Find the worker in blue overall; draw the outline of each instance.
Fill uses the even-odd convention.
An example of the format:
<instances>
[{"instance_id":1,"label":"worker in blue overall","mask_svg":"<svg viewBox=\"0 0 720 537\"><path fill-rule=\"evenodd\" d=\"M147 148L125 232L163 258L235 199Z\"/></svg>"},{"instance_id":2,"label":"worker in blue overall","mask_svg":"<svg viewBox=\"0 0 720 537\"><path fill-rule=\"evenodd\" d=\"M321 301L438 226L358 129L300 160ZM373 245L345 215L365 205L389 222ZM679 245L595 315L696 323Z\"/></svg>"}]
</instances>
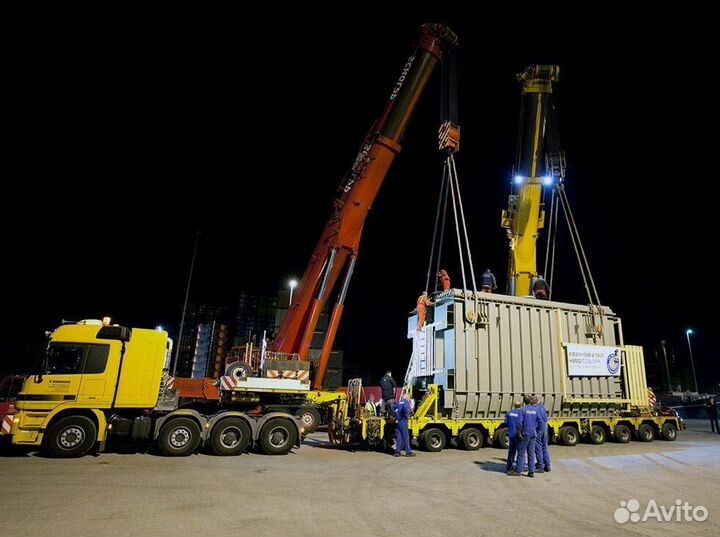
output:
<instances>
[{"instance_id":1,"label":"worker in blue overall","mask_svg":"<svg viewBox=\"0 0 720 537\"><path fill-rule=\"evenodd\" d=\"M525 465L526 453L528 457L528 477L534 477L535 461L535 449L538 421L538 415L536 407L531 404L532 400L528 395L525 399L526 406L522 407L522 418L523 422L521 428L522 438L518 447L518 456L516 468L518 473L522 471Z\"/></svg>"},{"instance_id":2,"label":"worker in blue overall","mask_svg":"<svg viewBox=\"0 0 720 537\"><path fill-rule=\"evenodd\" d=\"M535 447L536 462L535 465L535 471L539 473L550 471L550 458L548 446L548 417L542 399L537 396L533 396L533 403L537 411L538 415L537 433Z\"/></svg>"},{"instance_id":3,"label":"worker in blue overall","mask_svg":"<svg viewBox=\"0 0 720 537\"><path fill-rule=\"evenodd\" d=\"M509 445L507 458L506 471L507 475L512 476L517 476L521 474L514 468L514 464L520 441L519 434L523 423L522 404L521 400L514 403L514 408L506 413L504 422L508 429Z\"/></svg>"},{"instance_id":4,"label":"worker in blue overall","mask_svg":"<svg viewBox=\"0 0 720 537\"><path fill-rule=\"evenodd\" d=\"M403 448L407 457L413 457L416 455L411 450L409 434L408 421L413 412L411 406L409 394L404 394L400 402L395 408L395 416L397 420L396 437L396 444L394 456L399 457Z\"/></svg>"}]
</instances>

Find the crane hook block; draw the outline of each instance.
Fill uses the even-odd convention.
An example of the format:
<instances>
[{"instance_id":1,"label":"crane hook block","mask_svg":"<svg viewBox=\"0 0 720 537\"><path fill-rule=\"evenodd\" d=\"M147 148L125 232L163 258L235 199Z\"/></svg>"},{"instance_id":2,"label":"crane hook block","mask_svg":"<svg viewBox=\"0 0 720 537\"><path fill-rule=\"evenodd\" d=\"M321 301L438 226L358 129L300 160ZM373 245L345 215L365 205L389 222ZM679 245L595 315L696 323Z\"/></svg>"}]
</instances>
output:
<instances>
[{"instance_id":1,"label":"crane hook block","mask_svg":"<svg viewBox=\"0 0 720 537\"><path fill-rule=\"evenodd\" d=\"M448 154L452 154L458 152L460 148L460 127L449 121L444 121L439 130L439 150Z\"/></svg>"}]
</instances>

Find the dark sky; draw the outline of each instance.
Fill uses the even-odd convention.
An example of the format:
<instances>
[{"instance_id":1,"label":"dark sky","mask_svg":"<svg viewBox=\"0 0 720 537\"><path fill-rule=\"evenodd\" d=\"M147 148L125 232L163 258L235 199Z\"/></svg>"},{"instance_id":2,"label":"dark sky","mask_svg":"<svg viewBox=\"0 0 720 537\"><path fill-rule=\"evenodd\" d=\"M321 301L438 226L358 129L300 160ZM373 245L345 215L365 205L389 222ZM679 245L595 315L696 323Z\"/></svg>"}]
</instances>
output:
<instances>
[{"instance_id":1,"label":"dark sky","mask_svg":"<svg viewBox=\"0 0 720 537\"><path fill-rule=\"evenodd\" d=\"M31 20L13 48L6 83L11 89L7 177L4 215L7 305L14 321L2 367L6 372L24 362L32 342L61 320L111 315L120 323L141 326L165 325L177 330L195 229L202 231L192 298L233 303L239 289L270 293L301 272L329 214L334 192L371 124L382 109L412 43L418 23L430 20L448 23L460 36L460 119L463 129L463 151L457 156L475 262L502 277L506 270L507 244L498 222L506 204L518 126L520 86L514 75L532 63L558 63L562 74L555 93L561 136L568 161L567 186L603 302L623 317L626 341L642 344L650 358L662 337L674 351L677 372L689 369L685 328L694 327L693 349L701 382L718 381L709 302L717 287L711 218L718 197L708 128L717 122L711 35L700 14L655 13L651 24L645 16L618 13L574 14L574 23L561 23L556 13L515 10L481 17L470 12L419 13L416 9L381 15L300 10L278 13L261 8L257 16L215 13L70 14L44 13ZM404 370L410 352L405 337L406 317L424 283L440 174L440 159L434 148L439 115L438 75L434 77L405 138L402 150L369 216L339 338L347 360L377 374L386 367ZM572 255L567 251L555 282L556 298L586 303ZM456 275L454 258L445 265Z\"/></svg>"}]
</instances>

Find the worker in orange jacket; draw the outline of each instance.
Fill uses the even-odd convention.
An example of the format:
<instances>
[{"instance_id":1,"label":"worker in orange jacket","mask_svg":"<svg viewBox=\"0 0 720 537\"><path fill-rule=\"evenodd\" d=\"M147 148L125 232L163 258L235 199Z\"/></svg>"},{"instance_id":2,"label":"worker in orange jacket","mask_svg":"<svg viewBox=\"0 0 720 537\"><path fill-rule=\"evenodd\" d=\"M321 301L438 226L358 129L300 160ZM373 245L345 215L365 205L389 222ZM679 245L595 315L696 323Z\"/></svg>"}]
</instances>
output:
<instances>
[{"instance_id":1,"label":"worker in orange jacket","mask_svg":"<svg viewBox=\"0 0 720 537\"><path fill-rule=\"evenodd\" d=\"M449 276L445 269L441 269L438 274L438 277L440 282L442 286L442 290L444 291L448 291L451 287L451 281Z\"/></svg>"},{"instance_id":2,"label":"worker in orange jacket","mask_svg":"<svg viewBox=\"0 0 720 537\"><path fill-rule=\"evenodd\" d=\"M434 303L428 298L427 292L423 292L419 297L417 301L416 310L418 315L418 319L417 330L421 330L426 323L427 311L427 307Z\"/></svg>"}]
</instances>

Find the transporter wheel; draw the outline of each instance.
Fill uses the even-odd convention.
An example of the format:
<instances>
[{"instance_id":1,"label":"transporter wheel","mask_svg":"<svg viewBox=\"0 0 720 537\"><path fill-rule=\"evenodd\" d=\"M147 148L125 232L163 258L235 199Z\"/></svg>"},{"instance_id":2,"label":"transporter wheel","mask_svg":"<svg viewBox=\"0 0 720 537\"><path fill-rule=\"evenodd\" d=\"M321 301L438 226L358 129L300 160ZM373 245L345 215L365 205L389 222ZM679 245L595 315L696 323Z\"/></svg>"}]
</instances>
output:
<instances>
[{"instance_id":1,"label":"transporter wheel","mask_svg":"<svg viewBox=\"0 0 720 537\"><path fill-rule=\"evenodd\" d=\"M298 409L295 414L300 420L305 433L308 434L316 431L321 422L321 415L317 408L310 406L306 406Z\"/></svg>"},{"instance_id":2,"label":"transporter wheel","mask_svg":"<svg viewBox=\"0 0 720 537\"><path fill-rule=\"evenodd\" d=\"M458 438L458 445L463 449L469 451L474 451L480 449L484 443L484 435L482 431L473 427L461 431Z\"/></svg>"},{"instance_id":3,"label":"transporter wheel","mask_svg":"<svg viewBox=\"0 0 720 537\"><path fill-rule=\"evenodd\" d=\"M601 425L593 425L588 438L591 444L599 445L605 443L607 435L606 429Z\"/></svg>"},{"instance_id":4,"label":"transporter wheel","mask_svg":"<svg viewBox=\"0 0 720 537\"><path fill-rule=\"evenodd\" d=\"M227 366L225 371L225 375L231 377L235 380L242 378L246 378L252 376L252 371L249 365L243 362L236 361L232 363Z\"/></svg>"},{"instance_id":5,"label":"transporter wheel","mask_svg":"<svg viewBox=\"0 0 720 537\"><path fill-rule=\"evenodd\" d=\"M425 450L429 452L440 452L445 447L446 441L446 437L443 431L437 428L430 428L422 433L422 445Z\"/></svg>"},{"instance_id":6,"label":"transporter wheel","mask_svg":"<svg viewBox=\"0 0 720 537\"><path fill-rule=\"evenodd\" d=\"M578 431L575 427L571 426L563 426L560 430L560 438L563 444L567 446L574 446L578 443L580 436Z\"/></svg>"},{"instance_id":7,"label":"transporter wheel","mask_svg":"<svg viewBox=\"0 0 720 537\"><path fill-rule=\"evenodd\" d=\"M497 448L504 449L509 449L509 434L507 428L497 429L494 435L494 441Z\"/></svg>"},{"instance_id":8,"label":"transporter wheel","mask_svg":"<svg viewBox=\"0 0 720 537\"><path fill-rule=\"evenodd\" d=\"M269 455L281 455L286 454L291 451L297 440L297 431L295 425L285 418L273 418L264 424L260 432L259 443L262 451Z\"/></svg>"},{"instance_id":9,"label":"transporter wheel","mask_svg":"<svg viewBox=\"0 0 720 537\"><path fill-rule=\"evenodd\" d=\"M201 431L199 425L193 420L189 418L181 417L172 420L162 426L158 439L158 445L163 454L170 456L187 456L195 452L199 445L201 440Z\"/></svg>"},{"instance_id":10,"label":"transporter wheel","mask_svg":"<svg viewBox=\"0 0 720 537\"><path fill-rule=\"evenodd\" d=\"M677 428L674 422L665 422L661 429L661 435L663 439L668 441L672 441L676 440L677 436Z\"/></svg>"},{"instance_id":11,"label":"transporter wheel","mask_svg":"<svg viewBox=\"0 0 720 537\"><path fill-rule=\"evenodd\" d=\"M213 452L218 455L224 456L237 455L245 451L250 443L251 439L251 431L244 419L231 417L222 420L214 425L211 431L210 445Z\"/></svg>"},{"instance_id":12,"label":"transporter wheel","mask_svg":"<svg viewBox=\"0 0 720 537\"><path fill-rule=\"evenodd\" d=\"M46 435L44 441L44 449L50 456L61 458L68 458L81 457L87 453L95 444L97 440L97 428L94 422L90 418L78 415L62 418L52 425Z\"/></svg>"},{"instance_id":13,"label":"transporter wheel","mask_svg":"<svg viewBox=\"0 0 720 537\"><path fill-rule=\"evenodd\" d=\"M615 426L614 433L614 437L616 442L621 443L629 443L632 437L632 433L630 427L624 424L619 424Z\"/></svg>"},{"instance_id":14,"label":"transporter wheel","mask_svg":"<svg viewBox=\"0 0 720 537\"><path fill-rule=\"evenodd\" d=\"M646 423L642 423L638 428L637 433L637 437L639 441L646 442L651 442L654 440L655 432L652 426Z\"/></svg>"}]
</instances>

